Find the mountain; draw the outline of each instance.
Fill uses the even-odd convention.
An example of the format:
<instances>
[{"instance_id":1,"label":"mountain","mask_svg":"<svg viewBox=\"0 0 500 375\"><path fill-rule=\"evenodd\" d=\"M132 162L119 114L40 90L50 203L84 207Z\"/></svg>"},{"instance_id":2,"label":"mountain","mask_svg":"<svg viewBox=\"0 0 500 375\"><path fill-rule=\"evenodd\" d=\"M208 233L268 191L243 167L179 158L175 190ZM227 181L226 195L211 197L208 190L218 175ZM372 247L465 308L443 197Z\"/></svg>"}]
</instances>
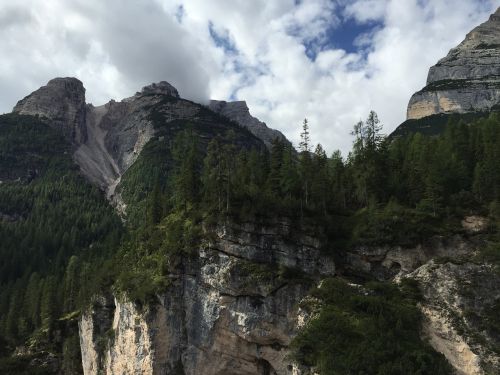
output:
<instances>
[{"instance_id":1,"label":"mountain","mask_svg":"<svg viewBox=\"0 0 500 375\"><path fill-rule=\"evenodd\" d=\"M484 112L500 106L500 8L490 16L489 20L472 30L461 44L454 48L434 66L430 68L427 80L427 85L420 91L414 94L410 100L407 113L407 119L418 119L428 116L441 113L451 113Z\"/></svg>"},{"instance_id":2,"label":"mountain","mask_svg":"<svg viewBox=\"0 0 500 375\"><path fill-rule=\"evenodd\" d=\"M98 107L85 103L85 90L82 83L75 78L56 78L17 103L13 110L14 113L38 116L52 127L59 130L73 144L75 161L80 167L83 174L94 184L107 192L108 197L112 197L123 173L134 163L143 148L158 130L154 123L163 120L170 122L189 120L203 128L201 131L211 133L217 130L216 122L229 123L199 104L180 98L176 89L167 82L154 83L143 88L133 96L118 102L113 100ZM269 133L275 132L281 134L266 127L256 119L250 116L246 108L247 116L241 114L235 118L253 133L260 134L266 143L269 139ZM258 138L250 136L247 141L249 145L259 143ZM268 129L262 132L262 127Z\"/></svg>"},{"instance_id":3,"label":"mountain","mask_svg":"<svg viewBox=\"0 0 500 375\"><path fill-rule=\"evenodd\" d=\"M251 116L246 103L212 101L209 107L185 99L167 82L152 83L129 98L96 106L86 103L84 85L76 78L56 78L18 102L12 113L0 117L0 374L233 374L237 375L387 374L479 375L500 373L500 115L490 109L448 118L445 130L430 137L425 134L403 134L386 143L374 124L360 122L358 138L348 160L319 151L298 153L282 135ZM468 115L470 126L462 121Z\"/></svg>"},{"instance_id":4,"label":"mountain","mask_svg":"<svg viewBox=\"0 0 500 375\"><path fill-rule=\"evenodd\" d=\"M228 118L249 129L255 136L264 141L264 142L269 149L272 143L276 139L288 143L290 143L283 134L277 130L268 128L267 125L251 115L248 107L245 101L238 101L230 102L215 100L211 100L208 107L213 111L219 113Z\"/></svg>"}]
</instances>

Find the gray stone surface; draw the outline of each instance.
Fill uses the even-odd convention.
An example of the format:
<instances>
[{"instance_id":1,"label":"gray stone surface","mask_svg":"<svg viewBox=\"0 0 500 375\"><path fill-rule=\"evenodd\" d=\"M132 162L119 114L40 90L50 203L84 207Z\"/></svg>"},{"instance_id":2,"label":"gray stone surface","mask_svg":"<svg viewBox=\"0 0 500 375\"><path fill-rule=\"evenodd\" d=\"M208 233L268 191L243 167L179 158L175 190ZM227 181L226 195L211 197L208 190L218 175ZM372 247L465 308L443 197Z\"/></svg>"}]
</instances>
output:
<instances>
[{"instance_id":1,"label":"gray stone surface","mask_svg":"<svg viewBox=\"0 0 500 375\"><path fill-rule=\"evenodd\" d=\"M136 96L139 96L151 94L160 94L172 96L180 99L177 89L167 82L165 81L161 81L157 83L153 83L142 88L141 92L136 94Z\"/></svg>"},{"instance_id":2,"label":"gray stone surface","mask_svg":"<svg viewBox=\"0 0 500 375\"><path fill-rule=\"evenodd\" d=\"M13 111L21 114L38 115L51 126L59 130L73 145L75 161L89 181L107 193L108 197L123 214L126 208L117 191L122 175L133 164L148 141L154 136L155 131L151 119L151 107L161 104L159 110L163 119L168 122L180 119L195 119L204 107L196 103L180 98L177 90L167 82L163 81L145 86L134 95L119 102L113 100L101 106L95 106L85 103L85 90L82 83L77 78L56 78L51 81L22 100L18 102ZM270 129L264 124L250 115L245 102L228 103L219 101L215 111L249 129L253 134L265 141L268 147L274 136L286 140L280 132Z\"/></svg>"},{"instance_id":3,"label":"gray stone surface","mask_svg":"<svg viewBox=\"0 0 500 375\"><path fill-rule=\"evenodd\" d=\"M252 116L245 101L238 101L230 102L215 100L211 100L209 106L211 110L224 116L234 121L240 125L246 128L254 135L265 143L268 148L270 148L273 140L278 139L286 143L290 143L283 134L277 130L269 128L265 123Z\"/></svg>"},{"instance_id":4,"label":"gray stone surface","mask_svg":"<svg viewBox=\"0 0 500 375\"><path fill-rule=\"evenodd\" d=\"M407 114L407 119L416 119L439 113L458 113L488 111L496 106L500 106L500 7L486 22L477 27L469 33L461 44L452 50L434 66L430 68L426 87L413 95L409 102Z\"/></svg>"},{"instance_id":5,"label":"gray stone surface","mask_svg":"<svg viewBox=\"0 0 500 375\"><path fill-rule=\"evenodd\" d=\"M78 144L86 141L86 126L85 128L86 116L85 91L82 82L75 78L56 78L49 81L47 85L40 88L17 103L12 112L27 115L37 115L46 120L50 126L60 131L70 141Z\"/></svg>"},{"instance_id":6,"label":"gray stone surface","mask_svg":"<svg viewBox=\"0 0 500 375\"><path fill-rule=\"evenodd\" d=\"M357 247L346 253L342 260L337 262L337 273L345 275L371 277L381 280L399 282L403 279L409 278L417 281L423 297L419 305L423 314L422 336L427 340L435 350L443 354L459 375L480 375L500 373L500 358L497 352L500 338L496 329L487 326L491 316L497 314L498 304L500 300L500 275L495 267L476 258L478 251L486 245L485 238L482 234L484 217L466 217L462 223L468 235L457 235L450 237L434 237L419 245L409 248L395 246ZM474 230L470 231L472 223Z\"/></svg>"},{"instance_id":7,"label":"gray stone surface","mask_svg":"<svg viewBox=\"0 0 500 375\"><path fill-rule=\"evenodd\" d=\"M100 369L107 374L139 373L144 374L173 374L181 368L186 375L238 374L242 375L269 374L309 374L309 369L301 369L288 358L288 346L296 333L300 318L299 302L307 295L312 283L335 272L334 262L320 255L321 242L316 234L295 228L286 219L262 224L249 222L242 224L227 223L218 227L213 238L200 249L198 259L184 259L181 273L171 275L172 285L159 296L157 303L141 311L136 305L119 298L113 303L97 303L82 316L80 324L83 364L86 375L98 374ZM99 352L98 345L101 335L95 333L107 331L111 326L114 334L103 351ZM286 267L295 268L295 278L280 276L280 270ZM109 305L116 306L112 314L107 313Z\"/></svg>"},{"instance_id":8,"label":"gray stone surface","mask_svg":"<svg viewBox=\"0 0 500 375\"><path fill-rule=\"evenodd\" d=\"M488 324L491 317L498 315L498 302L500 298L500 276L494 266L487 264L479 264L472 262L456 262L450 260L443 262L431 261L413 272L407 277L417 280L423 293L421 308L424 315L424 336L437 351L443 353L454 368L457 374L468 375L500 374L500 359L498 355L498 347L499 341L498 332Z\"/></svg>"}]
</instances>

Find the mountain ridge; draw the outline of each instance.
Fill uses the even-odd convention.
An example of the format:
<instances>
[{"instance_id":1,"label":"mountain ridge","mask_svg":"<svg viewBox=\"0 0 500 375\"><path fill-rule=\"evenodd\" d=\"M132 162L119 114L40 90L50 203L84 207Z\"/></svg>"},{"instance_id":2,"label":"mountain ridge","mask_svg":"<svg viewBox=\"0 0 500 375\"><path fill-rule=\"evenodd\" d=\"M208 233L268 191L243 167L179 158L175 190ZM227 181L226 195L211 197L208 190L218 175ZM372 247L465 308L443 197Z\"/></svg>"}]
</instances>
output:
<instances>
[{"instance_id":1,"label":"mountain ridge","mask_svg":"<svg viewBox=\"0 0 500 375\"><path fill-rule=\"evenodd\" d=\"M437 64L430 68L426 86L412 96L408 104L407 115L407 120L417 120L429 116L442 113L446 114L453 113L482 112L487 111L500 104L500 7L487 21L473 29L457 47L451 49L445 57L439 60Z\"/></svg>"},{"instance_id":2,"label":"mountain ridge","mask_svg":"<svg viewBox=\"0 0 500 375\"><path fill-rule=\"evenodd\" d=\"M47 121L51 127L58 129L74 146L74 158L85 176L95 185L107 193L108 198L112 199L123 174L135 161L145 145L155 134L155 129L150 118L150 109L158 104L163 103L163 113L166 122L182 119L189 120L197 117L202 105L181 98L176 88L164 81L147 85L134 95L118 102L113 100L103 105L97 106L85 103L85 89L81 80L71 77L53 79L18 102L12 112L20 114L35 115ZM278 131L269 128L262 122L251 115L245 102L212 101L207 109L223 116L249 130L269 148L273 139L277 138L288 143L284 135Z\"/></svg>"}]
</instances>

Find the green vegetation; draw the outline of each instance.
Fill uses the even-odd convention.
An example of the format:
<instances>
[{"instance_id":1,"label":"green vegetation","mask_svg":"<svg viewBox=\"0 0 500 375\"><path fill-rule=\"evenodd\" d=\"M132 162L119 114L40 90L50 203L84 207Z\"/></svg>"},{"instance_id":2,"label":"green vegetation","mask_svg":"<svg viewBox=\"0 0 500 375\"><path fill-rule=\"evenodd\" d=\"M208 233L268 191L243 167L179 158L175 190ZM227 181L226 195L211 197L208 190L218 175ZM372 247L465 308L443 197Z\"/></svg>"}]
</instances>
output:
<instances>
[{"instance_id":1,"label":"green vegetation","mask_svg":"<svg viewBox=\"0 0 500 375\"><path fill-rule=\"evenodd\" d=\"M119 242L122 231L121 223L100 192L93 188L79 175L78 170L71 159L70 147L57 132L30 116L4 115L0 117L0 220L0 319L0 341L4 340L6 351L10 352L14 346L26 343L29 348L35 351L41 349L63 354L63 367L68 368L80 368L79 347L75 319L58 319L73 312L96 291L90 281L98 277L94 264L112 254ZM29 366L30 357L5 360L0 361L0 373L44 373Z\"/></svg>"},{"instance_id":2,"label":"green vegetation","mask_svg":"<svg viewBox=\"0 0 500 375\"><path fill-rule=\"evenodd\" d=\"M419 328L420 314L415 304L418 298L418 290L410 282L399 287L391 284L369 283L362 287L351 286L338 279L329 279L324 281L321 287L314 290L311 294L319 300L320 312L293 341L292 346L295 358L306 365L313 366L323 375L374 374L382 375L417 374L452 374L451 368L443 356L433 351L429 345L421 341Z\"/></svg>"},{"instance_id":3,"label":"green vegetation","mask_svg":"<svg viewBox=\"0 0 500 375\"><path fill-rule=\"evenodd\" d=\"M460 219L469 214L489 215L491 222L491 246L483 250L482 259L498 263L497 233L500 219L500 118L497 113L468 123L452 120L441 135L432 137L418 133L391 139L384 136L376 114L371 112L367 120L355 124L353 151L344 158L337 150L329 158L321 145L313 146L308 122L304 120L299 153L287 143L275 141L269 151L246 130L202 108L196 120L167 122L160 111L153 109L151 117L157 132L122 179L119 191L127 204L127 215L123 224L100 192L85 181L71 159L71 147L58 133L31 116L0 115L0 303L0 357L9 355L17 345L26 345L34 351L46 350L57 353L68 371L80 372L76 321L78 314L88 306L92 295L111 289L144 306L172 284L172 280L210 238L214 225L225 220L255 220L286 217L299 229L310 224L325 235L325 253L336 257L351 246L387 244L411 247L434 235L445 235L461 232ZM362 289L352 288L336 281L330 281L314 293L323 302L320 314L295 342L296 354L301 361L318 366L324 374L395 373L447 373L447 365L418 338L419 319L414 290L379 284L368 284ZM266 265L247 263L239 270L251 280L308 280L296 270ZM13 366L24 366L27 360L1 359L0 369L3 373ZM493 311L487 324L498 327Z\"/></svg>"}]
</instances>

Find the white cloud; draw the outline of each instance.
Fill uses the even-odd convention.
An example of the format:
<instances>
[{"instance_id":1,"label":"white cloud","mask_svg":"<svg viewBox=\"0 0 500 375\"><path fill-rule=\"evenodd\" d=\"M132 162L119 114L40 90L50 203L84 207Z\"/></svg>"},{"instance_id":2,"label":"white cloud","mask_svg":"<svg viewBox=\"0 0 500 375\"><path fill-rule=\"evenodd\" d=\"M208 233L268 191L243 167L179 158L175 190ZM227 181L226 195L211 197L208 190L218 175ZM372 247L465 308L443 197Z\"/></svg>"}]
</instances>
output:
<instances>
[{"instance_id":1,"label":"white cloud","mask_svg":"<svg viewBox=\"0 0 500 375\"><path fill-rule=\"evenodd\" d=\"M353 124L374 108L389 132L404 120L407 103L412 93L424 86L428 68L464 38L465 34L482 21L500 4L500 0L302 0L253 0L155 0L141 1L57 0L47 1L26 0L15 5L0 4L0 48L3 57L0 61L0 111L9 111L16 101L55 76L78 76L86 85L88 101L98 104L131 95L142 86L153 81L166 80L176 86L184 97L200 101L211 98L247 100L253 114L282 131L297 144L302 118L309 117L313 141L322 143L330 152L337 148L347 151L351 143L349 133ZM360 23L377 22L378 28L357 38L355 43L363 49L354 54L330 47L325 43L332 28L339 27L343 16ZM221 40L217 46L209 33L209 24ZM314 60L307 56L314 52Z\"/></svg>"}]
</instances>

